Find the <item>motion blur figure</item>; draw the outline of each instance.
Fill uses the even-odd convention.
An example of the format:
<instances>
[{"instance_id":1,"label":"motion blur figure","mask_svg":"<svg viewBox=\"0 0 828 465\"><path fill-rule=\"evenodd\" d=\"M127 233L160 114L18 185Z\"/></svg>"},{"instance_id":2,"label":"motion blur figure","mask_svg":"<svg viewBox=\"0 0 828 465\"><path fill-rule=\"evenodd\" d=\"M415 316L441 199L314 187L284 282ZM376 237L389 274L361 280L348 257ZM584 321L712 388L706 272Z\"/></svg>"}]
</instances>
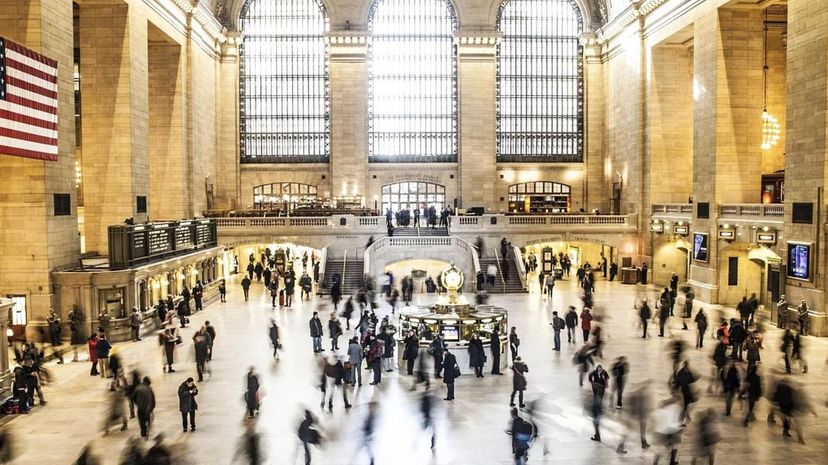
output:
<instances>
[{"instance_id":1,"label":"motion blur figure","mask_svg":"<svg viewBox=\"0 0 828 465\"><path fill-rule=\"evenodd\" d=\"M379 404L373 401L368 404L368 410L364 421L362 424L361 431L363 436L362 440L362 444L369 458L370 465L374 465L375 463L374 453L375 433L377 431L377 427Z\"/></svg>"},{"instance_id":2,"label":"motion blur figure","mask_svg":"<svg viewBox=\"0 0 828 465\"><path fill-rule=\"evenodd\" d=\"M789 430L793 429L797 436L798 443L805 444L800 422L797 417L805 413L810 412L816 417L816 412L801 389L793 383L784 379L780 379L771 391L773 393L770 399L782 415L783 427L783 436L786 440L792 437ZM774 410L769 413L768 422L772 424L775 423L774 416Z\"/></svg>"},{"instance_id":3,"label":"motion blur figure","mask_svg":"<svg viewBox=\"0 0 828 465\"><path fill-rule=\"evenodd\" d=\"M259 465L263 463L261 448L261 436L256 430L256 422L250 419L245 422L245 431L240 439L239 444L233 458L232 463L236 462L240 456L245 458L248 465Z\"/></svg>"},{"instance_id":4,"label":"motion blur figure","mask_svg":"<svg viewBox=\"0 0 828 465\"><path fill-rule=\"evenodd\" d=\"M716 424L717 418L715 411L710 407L700 415L696 422L696 440L695 447L692 453L691 465L695 465L698 459L707 457L709 465L714 465L715 457L715 448L721 438Z\"/></svg>"},{"instance_id":5,"label":"motion blur figure","mask_svg":"<svg viewBox=\"0 0 828 465\"><path fill-rule=\"evenodd\" d=\"M16 458L15 449L15 443L14 436L12 432L12 428L7 426L0 430L0 464L10 463Z\"/></svg>"},{"instance_id":6,"label":"motion blur figure","mask_svg":"<svg viewBox=\"0 0 828 465\"><path fill-rule=\"evenodd\" d=\"M311 465L311 453L310 446L315 445L317 446L321 444L322 437L318 429L314 428L316 420L312 413L307 408L304 412L304 417L299 426L297 434L302 444L305 458L305 465Z\"/></svg>"},{"instance_id":7,"label":"motion blur figure","mask_svg":"<svg viewBox=\"0 0 828 465\"><path fill-rule=\"evenodd\" d=\"M115 390L108 391L108 405L103 424L103 435L108 436L112 423L122 423L121 431L127 430L126 399L123 389L117 389Z\"/></svg>"},{"instance_id":8,"label":"motion blur figure","mask_svg":"<svg viewBox=\"0 0 828 465\"><path fill-rule=\"evenodd\" d=\"M436 453L436 427L434 415L435 405L435 397L430 389L428 387L421 395L419 404L423 430L426 434L430 434L430 447L433 455Z\"/></svg>"},{"instance_id":9,"label":"motion blur figure","mask_svg":"<svg viewBox=\"0 0 828 465\"><path fill-rule=\"evenodd\" d=\"M654 420L655 426L654 431L659 441L665 448L670 458L669 465L675 465L679 464L676 460L677 456L678 446L680 443L684 425L683 423L684 411L680 398L674 396L667 400L659 409L654 412ZM654 465L658 465L661 457L659 453L655 454Z\"/></svg>"},{"instance_id":10,"label":"motion blur figure","mask_svg":"<svg viewBox=\"0 0 828 465\"><path fill-rule=\"evenodd\" d=\"M537 430L534 424L522 418L516 408L511 408L511 424L507 433L511 435L512 441L512 450L514 457L515 465L524 465L528 460L528 454L532 444L537 435Z\"/></svg>"},{"instance_id":11,"label":"motion blur figure","mask_svg":"<svg viewBox=\"0 0 828 465\"><path fill-rule=\"evenodd\" d=\"M100 465L100 461L97 456L93 454L92 450L91 445L86 445L82 451L80 455L74 463L74 465Z\"/></svg>"},{"instance_id":12,"label":"motion blur figure","mask_svg":"<svg viewBox=\"0 0 828 465\"><path fill-rule=\"evenodd\" d=\"M633 391L627 395L627 406L622 412L623 418L626 422L631 430L637 426L639 430L640 440L641 446L643 450L647 450L650 446L647 440L647 428L652 409L652 396L649 387L649 381L645 380L640 388ZM621 454L626 453L626 446L627 432L621 434L622 435L616 451Z\"/></svg>"}]
</instances>

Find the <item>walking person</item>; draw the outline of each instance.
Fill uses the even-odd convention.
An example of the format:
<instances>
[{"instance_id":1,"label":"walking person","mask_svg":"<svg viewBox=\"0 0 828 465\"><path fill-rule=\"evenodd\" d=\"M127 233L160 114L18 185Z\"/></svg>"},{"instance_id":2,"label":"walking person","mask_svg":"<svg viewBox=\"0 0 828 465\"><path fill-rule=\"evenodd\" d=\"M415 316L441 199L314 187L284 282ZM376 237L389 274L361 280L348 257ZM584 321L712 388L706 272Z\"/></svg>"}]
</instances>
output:
<instances>
[{"instance_id":1,"label":"walking person","mask_svg":"<svg viewBox=\"0 0 828 465\"><path fill-rule=\"evenodd\" d=\"M511 358L513 362L518 357L519 353L518 354L520 344L520 340L516 332L516 327L510 327L509 342L510 348Z\"/></svg>"},{"instance_id":2,"label":"walking person","mask_svg":"<svg viewBox=\"0 0 828 465\"><path fill-rule=\"evenodd\" d=\"M403 358L406 362L407 375L412 376L415 363L418 356L419 339L414 331L410 330L404 341Z\"/></svg>"},{"instance_id":3,"label":"walking person","mask_svg":"<svg viewBox=\"0 0 828 465\"><path fill-rule=\"evenodd\" d=\"M597 442L601 442L600 427L600 421L604 411L603 405L605 392L609 384L609 376L603 369L599 363L590 374L588 379L591 384L593 392L592 411L594 431L594 435L590 439Z\"/></svg>"},{"instance_id":4,"label":"walking person","mask_svg":"<svg viewBox=\"0 0 828 465\"><path fill-rule=\"evenodd\" d=\"M255 371L254 367L251 366L249 369L245 379L246 388L244 396L246 407L246 412L249 418L253 419L259 411L260 393L260 385L258 376Z\"/></svg>"},{"instance_id":5,"label":"walking person","mask_svg":"<svg viewBox=\"0 0 828 465\"><path fill-rule=\"evenodd\" d=\"M343 334L340 321L337 319L336 312L331 312L329 322L328 320L329 335L331 342L331 351L339 351L338 341L339 337Z\"/></svg>"},{"instance_id":6,"label":"walking person","mask_svg":"<svg viewBox=\"0 0 828 465\"><path fill-rule=\"evenodd\" d=\"M723 387L725 395L725 416L730 416L734 397L741 392L741 385L739 371L733 360L729 361L723 377Z\"/></svg>"},{"instance_id":7,"label":"walking person","mask_svg":"<svg viewBox=\"0 0 828 465\"><path fill-rule=\"evenodd\" d=\"M589 308L585 307L582 311L580 315L582 334L583 332L583 339L584 343L588 342L590 331L591 333L591 323L593 319L593 315L591 313Z\"/></svg>"},{"instance_id":8,"label":"walking person","mask_svg":"<svg viewBox=\"0 0 828 465\"><path fill-rule=\"evenodd\" d=\"M222 303L226 303L226 296L227 292L225 280L222 279L219 284L218 289L220 297L220 302Z\"/></svg>"},{"instance_id":9,"label":"walking person","mask_svg":"<svg viewBox=\"0 0 828 465\"><path fill-rule=\"evenodd\" d=\"M441 332L431 343L429 349L434 361L434 377L437 379L441 378L444 365L444 350L446 346Z\"/></svg>"},{"instance_id":10,"label":"walking person","mask_svg":"<svg viewBox=\"0 0 828 465\"><path fill-rule=\"evenodd\" d=\"M381 361L384 354L384 342L378 338L370 334L367 342L368 352L366 358L367 362L373 373L373 379L370 385L377 385L381 383L382 372Z\"/></svg>"},{"instance_id":11,"label":"walking person","mask_svg":"<svg viewBox=\"0 0 828 465\"><path fill-rule=\"evenodd\" d=\"M207 360L212 361L213 352L213 348L215 343L216 337L216 332L215 327L211 324L209 320L206 320L205 323L204 328L208 337L207 341L208 343L208 356Z\"/></svg>"},{"instance_id":12,"label":"walking person","mask_svg":"<svg viewBox=\"0 0 828 465\"><path fill-rule=\"evenodd\" d=\"M623 406L623 397L624 389L626 386L627 380L627 376L629 372L629 363L624 355L618 357L616 361L611 368L611 372L614 382L616 397L616 409L621 409Z\"/></svg>"},{"instance_id":13,"label":"walking person","mask_svg":"<svg viewBox=\"0 0 828 465\"><path fill-rule=\"evenodd\" d=\"M496 327L492 332L490 339L490 347L492 358L492 368L491 375L503 375L500 371L500 363L502 348L501 340L500 335Z\"/></svg>"},{"instance_id":14,"label":"walking person","mask_svg":"<svg viewBox=\"0 0 828 465\"><path fill-rule=\"evenodd\" d=\"M304 417L298 428L297 434L303 446L305 459L305 465L311 465L311 454L310 445L317 445L321 444L322 436L318 430L314 427L316 423L316 419L309 410L304 410Z\"/></svg>"},{"instance_id":15,"label":"walking person","mask_svg":"<svg viewBox=\"0 0 828 465\"><path fill-rule=\"evenodd\" d=\"M690 409L693 403L697 401L698 397L692 385L699 379L697 375L691 371L688 361L684 361L682 368L675 374L675 385L679 390L681 394L683 402L682 413L680 418L683 426L690 420Z\"/></svg>"},{"instance_id":16,"label":"walking person","mask_svg":"<svg viewBox=\"0 0 828 465\"><path fill-rule=\"evenodd\" d=\"M108 378L107 370L109 363L109 355L112 347L107 338L105 332L101 332L98 337L96 348L96 356L98 363L98 368L101 378Z\"/></svg>"},{"instance_id":17,"label":"walking person","mask_svg":"<svg viewBox=\"0 0 828 465\"><path fill-rule=\"evenodd\" d=\"M263 454L261 450L261 435L255 431L255 421L247 421L245 424L245 431L239 443L239 445L233 457L232 463L235 463L237 458L240 456L244 456L247 460L247 464L252 465L261 465L263 462Z\"/></svg>"},{"instance_id":18,"label":"walking person","mask_svg":"<svg viewBox=\"0 0 828 465\"><path fill-rule=\"evenodd\" d=\"M647 339L648 337L647 330L649 321L652 317L652 313L647 300L645 299L641 304L639 310L639 317L643 330L642 338Z\"/></svg>"},{"instance_id":19,"label":"walking person","mask_svg":"<svg viewBox=\"0 0 828 465\"><path fill-rule=\"evenodd\" d=\"M552 302L553 293L555 285L555 278L554 273L548 273L545 278L545 292L548 296L550 303Z\"/></svg>"},{"instance_id":20,"label":"walking person","mask_svg":"<svg viewBox=\"0 0 828 465\"><path fill-rule=\"evenodd\" d=\"M578 322L578 315L574 306L569 306L568 311L565 316L565 322L567 331L568 343L576 342L576 329Z\"/></svg>"},{"instance_id":21,"label":"walking person","mask_svg":"<svg viewBox=\"0 0 828 465\"><path fill-rule=\"evenodd\" d=\"M323 329L322 324L318 316L318 312L314 311L312 317L309 321L309 328L310 336L312 339L313 345L313 349L314 353L318 353L324 351L321 341L323 334Z\"/></svg>"},{"instance_id":22,"label":"walking person","mask_svg":"<svg viewBox=\"0 0 828 465\"><path fill-rule=\"evenodd\" d=\"M62 333L61 319L53 309L50 309L50 312L47 318L47 324L50 341L54 355L58 360L57 364L63 364L64 362L59 346L61 345L61 331Z\"/></svg>"},{"instance_id":23,"label":"walking person","mask_svg":"<svg viewBox=\"0 0 828 465\"><path fill-rule=\"evenodd\" d=\"M553 311L553 319L551 323L550 323L553 328L554 334L554 351L561 351L561 339L560 334L561 330L565 328L566 324L564 320L559 317L557 311Z\"/></svg>"},{"instance_id":24,"label":"walking person","mask_svg":"<svg viewBox=\"0 0 828 465\"><path fill-rule=\"evenodd\" d=\"M468 349L469 363L470 368L474 368L475 376L479 378L483 378L483 369L486 362L486 356L484 347L477 333L474 333L469 341Z\"/></svg>"},{"instance_id":25,"label":"walking person","mask_svg":"<svg viewBox=\"0 0 828 465\"><path fill-rule=\"evenodd\" d=\"M89 360L91 363L90 376L98 376L99 374L98 368L97 349L98 335L93 333L88 337L87 344L89 356Z\"/></svg>"},{"instance_id":26,"label":"walking person","mask_svg":"<svg viewBox=\"0 0 828 465\"><path fill-rule=\"evenodd\" d=\"M534 440L537 438L538 434L535 424L521 418L517 408L512 408L510 413L512 419L510 429L506 432L512 437L511 444L512 451L515 461L515 465L524 465L528 459L528 453Z\"/></svg>"},{"instance_id":27,"label":"walking person","mask_svg":"<svg viewBox=\"0 0 828 465\"><path fill-rule=\"evenodd\" d=\"M205 327L202 326L195 334L193 338L196 366L199 382L203 382L203 377L208 359L209 353L209 336L206 331Z\"/></svg>"},{"instance_id":28,"label":"walking person","mask_svg":"<svg viewBox=\"0 0 828 465\"><path fill-rule=\"evenodd\" d=\"M142 322L142 317L140 312L137 307L133 307L132 311L129 317L129 321L131 340L134 342L141 340L140 335L140 329Z\"/></svg>"},{"instance_id":29,"label":"walking person","mask_svg":"<svg viewBox=\"0 0 828 465\"><path fill-rule=\"evenodd\" d=\"M350 378L352 386L358 382L358 386L362 386L362 379L360 366L363 358L363 348L359 343L357 337L352 337L349 342L348 351L348 362L352 371Z\"/></svg>"},{"instance_id":30,"label":"walking person","mask_svg":"<svg viewBox=\"0 0 828 465\"><path fill-rule=\"evenodd\" d=\"M696 348L703 348L704 337L708 327L708 319L706 314L703 308L700 308L696 315L694 320L696 324L697 328Z\"/></svg>"},{"instance_id":31,"label":"walking person","mask_svg":"<svg viewBox=\"0 0 828 465\"><path fill-rule=\"evenodd\" d=\"M512 364L513 380L513 389L510 398L510 406L513 407L515 406L514 400L516 392L518 394L519 402L519 407L521 408L525 407L524 400L524 392L527 386L526 374L529 370L527 365L522 361L520 357L516 357Z\"/></svg>"},{"instance_id":32,"label":"walking person","mask_svg":"<svg viewBox=\"0 0 828 465\"><path fill-rule=\"evenodd\" d=\"M251 278L247 276L245 276L241 281L241 286L243 290L244 298L245 302L249 301L249 291L251 284Z\"/></svg>"},{"instance_id":33,"label":"walking person","mask_svg":"<svg viewBox=\"0 0 828 465\"><path fill-rule=\"evenodd\" d=\"M77 347L84 344L83 333L83 323L85 318L82 312L75 306L68 316L71 338L71 343L73 351L73 362L78 362L78 356Z\"/></svg>"},{"instance_id":34,"label":"walking person","mask_svg":"<svg viewBox=\"0 0 828 465\"><path fill-rule=\"evenodd\" d=\"M176 345L180 343L181 339L179 335L178 330L174 325L170 325L161 333L159 337L163 352L165 364L162 370L166 373L174 373L173 364L175 360Z\"/></svg>"},{"instance_id":35,"label":"walking person","mask_svg":"<svg viewBox=\"0 0 828 465\"><path fill-rule=\"evenodd\" d=\"M273 348L273 358L279 361L279 357L278 350L281 348L279 327L274 319L271 320L271 325L268 330L269 339Z\"/></svg>"},{"instance_id":36,"label":"walking person","mask_svg":"<svg viewBox=\"0 0 828 465\"><path fill-rule=\"evenodd\" d=\"M669 296L669 292L665 287L665 291L662 294L658 302L657 308L659 312L659 333L658 337L664 337L664 335L666 324L670 316L672 305L672 299L670 295Z\"/></svg>"},{"instance_id":37,"label":"walking person","mask_svg":"<svg viewBox=\"0 0 828 465\"><path fill-rule=\"evenodd\" d=\"M748 368L742 393L746 395L748 402L748 408L743 422L743 426L747 427L749 423L755 420L754 412L756 404L763 394L763 390L761 378L758 372L757 366L754 365Z\"/></svg>"},{"instance_id":38,"label":"walking person","mask_svg":"<svg viewBox=\"0 0 828 465\"><path fill-rule=\"evenodd\" d=\"M136 408L141 437L148 438L150 426L154 410L156 405L154 392L151 388L151 383L150 378L145 376L142 381L133 388L130 399Z\"/></svg>"},{"instance_id":39,"label":"walking person","mask_svg":"<svg viewBox=\"0 0 828 465\"><path fill-rule=\"evenodd\" d=\"M193 377L189 377L178 387L179 410L181 414L183 432L188 432L188 418L191 431L196 431L195 415L198 408L196 397L198 393L198 389L195 385Z\"/></svg>"},{"instance_id":40,"label":"walking person","mask_svg":"<svg viewBox=\"0 0 828 465\"><path fill-rule=\"evenodd\" d=\"M452 354L447 346L444 349L444 362L445 367L444 371L443 380L447 387L447 397L443 400L452 401L455 399L454 393L456 380L461 374L456 358L453 353Z\"/></svg>"}]
</instances>

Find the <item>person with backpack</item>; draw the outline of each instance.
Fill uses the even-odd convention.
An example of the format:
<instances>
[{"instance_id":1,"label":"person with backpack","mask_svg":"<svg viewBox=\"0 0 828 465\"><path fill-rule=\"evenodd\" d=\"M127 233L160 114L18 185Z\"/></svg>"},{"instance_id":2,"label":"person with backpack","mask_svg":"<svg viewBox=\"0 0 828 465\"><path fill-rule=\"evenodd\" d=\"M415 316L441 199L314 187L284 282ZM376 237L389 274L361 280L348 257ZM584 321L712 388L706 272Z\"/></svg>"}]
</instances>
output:
<instances>
[{"instance_id":1,"label":"person with backpack","mask_svg":"<svg viewBox=\"0 0 828 465\"><path fill-rule=\"evenodd\" d=\"M696 347L698 348L702 348L705 334L708 327L708 320L703 308L700 308L696 315L694 320L696 324L698 332L697 336Z\"/></svg>"},{"instance_id":2,"label":"person with backpack","mask_svg":"<svg viewBox=\"0 0 828 465\"><path fill-rule=\"evenodd\" d=\"M524 374L529 371L527 365L522 361L520 357L516 357L513 363L512 369L513 375L513 390L510 399L510 406L515 407L514 399L517 392L519 399L519 405L521 408L525 407L524 400L524 392L527 386L526 375Z\"/></svg>"},{"instance_id":3,"label":"person with backpack","mask_svg":"<svg viewBox=\"0 0 828 465\"><path fill-rule=\"evenodd\" d=\"M554 333L554 351L560 351L561 349L560 345L561 345L560 333L566 326L565 321L559 317L557 311L553 311L553 319L550 325L552 325Z\"/></svg>"},{"instance_id":4,"label":"person with backpack","mask_svg":"<svg viewBox=\"0 0 828 465\"><path fill-rule=\"evenodd\" d=\"M531 447L533 441L537 438L538 434L535 424L521 418L517 408L511 408L511 423L510 428L507 432L512 438L511 444L512 450L515 460L515 465L524 465L528 459L528 453Z\"/></svg>"},{"instance_id":5,"label":"person with backpack","mask_svg":"<svg viewBox=\"0 0 828 465\"><path fill-rule=\"evenodd\" d=\"M142 322L142 317L140 312L137 307L133 307L132 312L129 318L129 322L131 338L133 342L139 341L143 340L140 337L140 329Z\"/></svg>"}]
</instances>

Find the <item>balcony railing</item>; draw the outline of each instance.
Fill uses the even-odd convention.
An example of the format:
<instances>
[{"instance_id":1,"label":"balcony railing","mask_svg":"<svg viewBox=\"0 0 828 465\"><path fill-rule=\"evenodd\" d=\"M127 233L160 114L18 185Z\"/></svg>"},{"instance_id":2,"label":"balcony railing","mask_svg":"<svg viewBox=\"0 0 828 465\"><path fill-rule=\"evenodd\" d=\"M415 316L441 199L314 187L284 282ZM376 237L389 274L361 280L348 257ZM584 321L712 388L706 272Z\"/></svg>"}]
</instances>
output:
<instances>
[{"instance_id":1,"label":"balcony railing","mask_svg":"<svg viewBox=\"0 0 828 465\"><path fill-rule=\"evenodd\" d=\"M784 215L784 204L723 204L719 206L719 217L735 217L739 218L743 217L764 218L781 219Z\"/></svg>"},{"instance_id":2,"label":"balcony railing","mask_svg":"<svg viewBox=\"0 0 828 465\"><path fill-rule=\"evenodd\" d=\"M594 230L600 232L629 232L637 228L637 218L636 214L626 215L518 215L489 214L480 216L456 216L451 218L451 233L487 233L529 232L533 231L544 232L556 229L563 231L574 230ZM370 217L347 215L336 215L329 217L250 217L214 218L220 234L313 234L349 233L354 234L381 234L386 232L386 217Z\"/></svg>"},{"instance_id":3,"label":"balcony railing","mask_svg":"<svg viewBox=\"0 0 828 465\"><path fill-rule=\"evenodd\" d=\"M684 204L674 203L668 204L652 204L652 214L655 216L675 216L688 217L693 215L693 204L688 203Z\"/></svg>"}]
</instances>

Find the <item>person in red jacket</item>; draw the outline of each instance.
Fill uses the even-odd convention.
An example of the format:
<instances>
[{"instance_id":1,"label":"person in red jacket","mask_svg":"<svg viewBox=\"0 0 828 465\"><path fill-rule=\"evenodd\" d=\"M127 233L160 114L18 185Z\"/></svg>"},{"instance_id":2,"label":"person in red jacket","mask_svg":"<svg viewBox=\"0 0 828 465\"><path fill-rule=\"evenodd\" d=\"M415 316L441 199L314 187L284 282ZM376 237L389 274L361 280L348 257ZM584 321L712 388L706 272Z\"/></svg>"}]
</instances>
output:
<instances>
[{"instance_id":1,"label":"person in red jacket","mask_svg":"<svg viewBox=\"0 0 828 465\"><path fill-rule=\"evenodd\" d=\"M589 337L591 330L591 321L593 320L593 316L590 311L589 307L585 307L580 315L581 322L581 326L583 334L584 343L588 342Z\"/></svg>"},{"instance_id":2,"label":"person in red jacket","mask_svg":"<svg viewBox=\"0 0 828 465\"><path fill-rule=\"evenodd\" d=\"M97 353L97 334L92 333L87 341L89 354L89 359L92 365L91 367L90 374L92 376L98 376L99 374L97 367L98 362Z\"/></svg>"}]
</instances>

